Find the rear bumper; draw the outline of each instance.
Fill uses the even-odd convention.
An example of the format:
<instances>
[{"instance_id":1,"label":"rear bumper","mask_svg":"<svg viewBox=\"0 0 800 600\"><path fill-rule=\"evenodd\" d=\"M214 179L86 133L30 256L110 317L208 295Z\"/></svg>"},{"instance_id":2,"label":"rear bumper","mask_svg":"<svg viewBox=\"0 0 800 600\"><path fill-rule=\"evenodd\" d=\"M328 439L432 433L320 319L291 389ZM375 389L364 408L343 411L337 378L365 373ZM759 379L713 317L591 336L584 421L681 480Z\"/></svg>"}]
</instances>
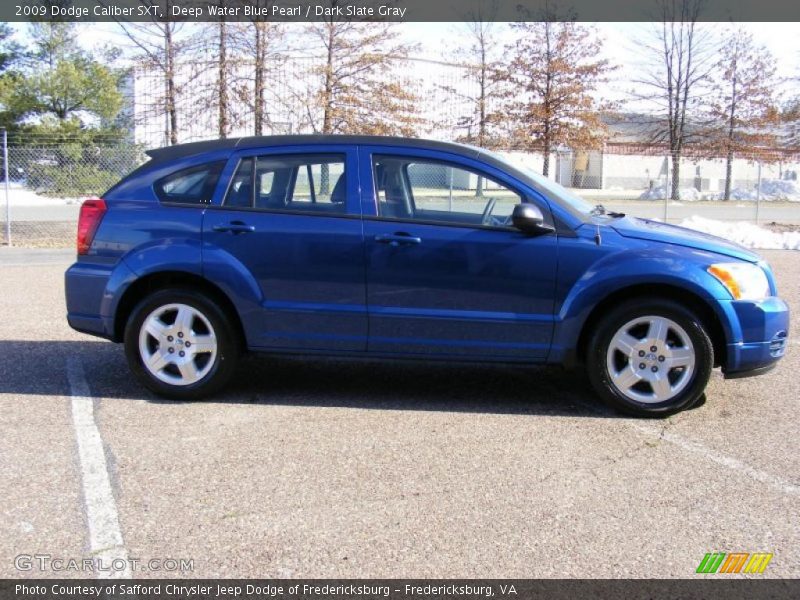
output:
<instances>
[{"instance_id":1,"label":"rear bumper","mask_svg":"<svg viewBox=\"0 0 800 600\"><path fill-rule=\"evenodd\" d=\"M110 340L112 336L108 334L104 318L99 317L68 313L67 318L68 323L71 328L79 332L100 337Z\"/></svg>"},{"instance_id":2,"label":"rear bumper","mask_svg":"<svg viewBox=\"0 0 800 600\"><path fill-rule=\"evenodd\" d=\"M772 297L759 302L745 301L730 302L732 317L736 322L732 330L738 333L736 341L727 345L727 360L723 370L726 378L739 378L760 375L772 369L784 354L788 339L790 314L788 307L780 298Z\"/></svg>"},{"instance_id":3,"label":"rear bumper","mask_svg":"<svg viewBox=\"0 0 800 600\"><path fill-rule=\"evenodd\" d=\"M67 319L69 326L80 332L113 340L114 334L114 323L111 301L115 299L113 292L114 287L113 283L119 269L115 270L110 266L77 262L65 272L65 293L67 312Z\"/></svg>"}]
</instances>

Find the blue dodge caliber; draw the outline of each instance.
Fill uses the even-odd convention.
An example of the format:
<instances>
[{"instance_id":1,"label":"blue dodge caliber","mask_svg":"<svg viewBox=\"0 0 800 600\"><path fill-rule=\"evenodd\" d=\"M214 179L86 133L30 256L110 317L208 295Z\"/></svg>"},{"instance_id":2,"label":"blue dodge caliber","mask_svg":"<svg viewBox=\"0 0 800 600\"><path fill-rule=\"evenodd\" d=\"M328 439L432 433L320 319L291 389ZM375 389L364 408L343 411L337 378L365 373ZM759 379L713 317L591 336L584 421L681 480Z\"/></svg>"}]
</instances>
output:
<instances>
[{"instance_id":1,"label":"blue dodge caliber","mask_svg":"<svg viewBox=\"0 0 800 600\"><path fill-rule=\"evenodd\" d=\"M701 398L713 367L720 367L727 378L756 375L772 369L785 351L789 322L788 306L778 297L771 268L753 252L725 240L657 222L628 217L589 204L554 183L512 165L492 153L465 145L401 138L354 136L284 136L231 139L178 145L149 152L151 159L102 195L83 204L78 227L78 259L65 274L68 320L73 329L123 343L130 368L142 384L157 394L176 399L200 398L218 391L231 377L243 350L270 353L583 365L599 396L616 409L634 415L665 416L690 407Z\"/></svg>"}]
</instances>

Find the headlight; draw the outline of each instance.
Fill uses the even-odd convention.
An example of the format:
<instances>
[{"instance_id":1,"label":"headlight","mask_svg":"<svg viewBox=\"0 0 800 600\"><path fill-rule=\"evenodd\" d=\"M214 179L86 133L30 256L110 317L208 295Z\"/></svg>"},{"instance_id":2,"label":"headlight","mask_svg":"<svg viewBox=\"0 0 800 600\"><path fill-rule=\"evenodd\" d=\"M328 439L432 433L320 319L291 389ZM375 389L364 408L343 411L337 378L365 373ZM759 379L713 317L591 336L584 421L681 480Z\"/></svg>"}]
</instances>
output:
<instances>
[{"instance_id":1,"label":"headlight","mask_svg":"<svg viewBox=\"0 0 800 600\"><path fill-rule=\"evenodd\" d=\"M754 264L742 262L740 263L723 263L711 265L707 270L722 283L736 300L760 300L770 296L769 282L762 268Z\"/></svg>"}]
</instances>

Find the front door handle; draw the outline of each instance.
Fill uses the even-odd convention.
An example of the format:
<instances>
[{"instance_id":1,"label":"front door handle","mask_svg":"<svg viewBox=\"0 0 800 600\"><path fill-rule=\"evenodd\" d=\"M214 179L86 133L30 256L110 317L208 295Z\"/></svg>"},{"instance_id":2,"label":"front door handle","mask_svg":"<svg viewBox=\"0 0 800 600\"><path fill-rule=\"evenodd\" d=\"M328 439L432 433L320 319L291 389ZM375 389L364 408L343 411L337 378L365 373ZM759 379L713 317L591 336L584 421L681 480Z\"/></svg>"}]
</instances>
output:
<instances>
[{"instance_id":1,"label":"front door handle","mask_svg":"<svg viewBox=\"0 0 800 600\"><path fill-rule=\"evenodd\" d=\"M421 237L416 237L404 232L399 232L394 234L380 234L375 236L374 240L379 243L387 244L393 247L396 247L406 245L419 245L422 241Z\"/></svg>"},{"instance_id":2,"label":"front door handle","mask_svg":"<svg viewBox=\"0 0 800 600\"><path fill-rule=\"evenodd\" d=\"M255 227L247 224L241 221L233 221L229 223L215 225L211 228L216 232L227 232L235 234L247 233L255 231Z\"/></svg>"}]
</instances>

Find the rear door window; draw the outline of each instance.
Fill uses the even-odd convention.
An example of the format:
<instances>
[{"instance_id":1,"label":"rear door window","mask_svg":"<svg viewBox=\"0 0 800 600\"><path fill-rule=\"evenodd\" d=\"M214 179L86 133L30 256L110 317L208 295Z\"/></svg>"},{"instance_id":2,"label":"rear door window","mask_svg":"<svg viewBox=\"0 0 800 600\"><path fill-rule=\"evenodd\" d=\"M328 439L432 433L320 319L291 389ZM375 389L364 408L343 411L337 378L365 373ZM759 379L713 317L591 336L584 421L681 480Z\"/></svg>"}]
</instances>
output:
<instances>
[{"instance_id":1,"label":"rear door window","mask_svg":"<svg viewBox=\"0 0 800 600\"><path fill-rule=\"evenodd\" d=\"M310 155L261 156L243 159L239 164L229 187L224 203L227 207L250 208L272 211L286 211L328 214L344 214L346 210L346 188L345 156L340 154L316 154Z\"/></svg>"}]
</instances>

